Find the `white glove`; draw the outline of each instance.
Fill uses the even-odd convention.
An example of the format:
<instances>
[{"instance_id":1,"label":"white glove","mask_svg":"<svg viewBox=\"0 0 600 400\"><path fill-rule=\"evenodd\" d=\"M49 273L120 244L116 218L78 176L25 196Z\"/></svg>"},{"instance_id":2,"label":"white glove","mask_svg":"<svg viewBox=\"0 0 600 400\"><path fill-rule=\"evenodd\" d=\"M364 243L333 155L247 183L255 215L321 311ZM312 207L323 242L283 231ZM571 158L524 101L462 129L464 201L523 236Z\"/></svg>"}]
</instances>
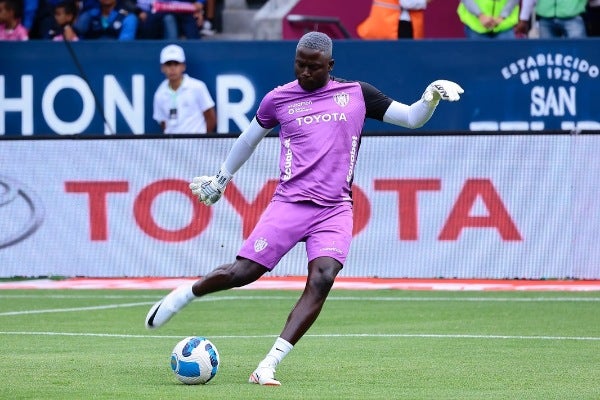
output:
<instances>
[{"instance_id":1,"label":"white glove","mask_svg":"<svg viewBox=\"0 0 600 400\"><path fill-rule=\"evenodd\" d=\"M216 175L208 176L194 177L189 186L193 194L203 203L210 206L217 202L221 197L227 185L231 180L234 177L222 167Z\"/></svg>"},{"instance_id":2,"label":"white glove","mask_svg":"<svg viewBox=\"0 0 600 400\"><path fill-rule=\"evenodd\" d=\"M457 84L451 81L445 80L436 80L429 85L426 89L422 96L422 99L427 102L437 102L440 100L456 101L460 99L460 94L464 93L464 90Z\"/></svg>"}]
</instances>

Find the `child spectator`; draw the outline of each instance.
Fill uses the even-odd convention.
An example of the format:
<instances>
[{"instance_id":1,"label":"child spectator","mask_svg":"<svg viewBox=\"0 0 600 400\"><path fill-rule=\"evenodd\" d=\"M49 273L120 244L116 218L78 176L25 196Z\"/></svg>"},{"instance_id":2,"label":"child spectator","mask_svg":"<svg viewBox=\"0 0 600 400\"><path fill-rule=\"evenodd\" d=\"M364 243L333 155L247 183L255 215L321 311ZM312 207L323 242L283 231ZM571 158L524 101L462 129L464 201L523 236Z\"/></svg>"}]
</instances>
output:
<instances>
[{"instance_id":1,"label":"child spectator","mask_svg":"<svg viewBox=\"0 0 600 400\"><path fill-rule=\"evenodd\" d=\"M153 103L153 119L157 121L164 133L171 134L188 134L211 133L215 131L217 119L216 115L215 104L204 82L186 74L186 60L184 51L180 46L172 44L163 48L160 54L161 70L166 78L155 91Z\"/></svg>"},{"instance_id":2,"label":"child spectator","mask_svg":"<svg viewBox=\"0 0 600 400\"><path fill-rule=\"evenodd\" d=\"M72 26L75 21L77 13L77 4L72 0L65 0L56 4L54 8L54 16L55 22L52 28L44 35L44 39L50 39L56 41L60 41L64 40L71 41L77 41L78 37Z\"/></svg>"},{"instance_id":3,"label":"child spectator","mask_svg":"<svg viewBox=\"0 0 600 400\"><path fill-rule=\"evenodd\" d=\"M28 40L28 33L26 28L21 23L23 4L18 0L0 0L0 40L11 41L24 41Z\"/></svg>"},{"instance_id":4,"label":"child spectator","mask_svg":"<svg viewBox=\"0 0 600 400\"><path fill-rule=\"evenodd\" d=\"M54 6L63 0L38 0L36 11L31 28L29 31L29 39L41 39L45 38L47 33L54 25Z\"/></svg>"}]
</instances>

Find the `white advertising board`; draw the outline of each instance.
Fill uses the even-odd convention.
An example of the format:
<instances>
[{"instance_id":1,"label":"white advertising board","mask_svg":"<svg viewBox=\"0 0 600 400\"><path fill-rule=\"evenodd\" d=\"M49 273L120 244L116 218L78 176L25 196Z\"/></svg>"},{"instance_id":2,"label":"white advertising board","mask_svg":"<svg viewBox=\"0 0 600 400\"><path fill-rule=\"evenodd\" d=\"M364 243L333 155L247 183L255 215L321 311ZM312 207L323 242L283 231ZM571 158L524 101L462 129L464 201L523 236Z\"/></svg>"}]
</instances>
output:
<instances>
[{"instance_id":1,"label":"white advertising board","mask_svg":"<svg viewBox=\"0 0 600 400\"><path fill-rule=\"evenodd\" d=\"M355 216L355 238L342 275L351 277L468 278L565 278L600 279L600 251L596 243L600 228L600 161L600 136L497 136L363 137L354 180ZM278 175L279 139L267 137L239 172L219 203L209 208L197 202L186 188L191 177L216 172L234 139L218 138L7 140L0 142L0 276L79 276L98 277L199 276L232 259L269 200ZM301 243L286 256L271 275L305 275L307 259Z\"/></svg>"}]
</instances>

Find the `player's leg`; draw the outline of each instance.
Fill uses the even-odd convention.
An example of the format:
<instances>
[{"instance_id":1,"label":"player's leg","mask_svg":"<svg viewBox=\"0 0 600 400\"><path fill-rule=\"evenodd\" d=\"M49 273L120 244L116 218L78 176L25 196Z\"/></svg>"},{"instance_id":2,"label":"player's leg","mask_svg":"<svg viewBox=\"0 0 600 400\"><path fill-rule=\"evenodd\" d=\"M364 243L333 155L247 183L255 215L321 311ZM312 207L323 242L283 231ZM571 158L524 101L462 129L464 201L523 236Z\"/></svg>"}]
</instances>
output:
<instances>
[{"instance_id":1,"label":"player's leg","mask_svg":"<svg viewBox=\"0 0 600 400\"><path fill-rule=\"evenodd\" d=\"M192 291L195 297L200 297L210 293L244 286L255 281L268 271L266 267L254 261L240 257L239 256L233 264L226 264L218 267L201 279L195 282L192 286Z\"/></svg>"},{"instance_id":2,"label":"player's leg","mask_svg":"<svg viewBox=\"0 0 600 400\"><path fill-rule=\"evenodd\" d=\"M283 330L270 351L249 378L249 382L264 385L279 386L280 382L274 378L276 368L281 361L292 349L297 342L308 330L316 320L320 313L337 275L342 268L342 263L330 257L320 257L310 262L308 268L308 275L304 291L289 315Z\"/></svg>"},{"instance_id":3,"label":"player's leg","mask_svg":"<svg viewBox=\"0 0 600 400\"><path fill-rule=\"evenodd\" d=\"M295 218L303 209L291 203L271 202L262 215L251 234L244 242L234 263L220 266L193 284L188 284L176 289L154 305L147 314L146 321L146 327L151 329L163 325L175 314L194 299L201 296L218 291L243 286L256 280L269 270L272 270L279 261L305 234L297 228L305 228L306 224L297 221Z\"/></svg>"},{"instance_id":4,"label":"player's leg","mask_svg":"<svg viewBox=\"0 0 600 400\"><path fill-rule=\"evenodd\" d=\"M193 300L204 295L215 292L243 286L255 281L268 271L265 267L256 262L243 258L239 258L233 263L220 266L215 269L202 278L193 283L187 283L178 287L152 306L146 317L146 327L150 329L160 327L170 320L174 315Z\"/></svg>"},{"instance_id":5,"label":"player's leg","mask_svg":"<svg viewBox=\"0 0 600 400\"><path fill-rule=\"evenodd\" d=\"M289 315L281 334L265 358L259 364L258 368L251 374L249 382L264 385L281 385L274 377L276 367L314 323L320 313L337 275L341 269L349 251L352 236L353 220L351 204L343 204L336 207L319 208L312 216L311 227L307 233L306 242L306 249L309 261L308 268L308 274L304 291Z\"/></svg>"},{"instance_id":6,"label":"player's leg","mask_svg":"<svg viewBox=\"0 0 600 400\"><path fill-rule=\"evenodd\" d=\"M289 315L280 337L293 345L297 343L301 337L305 334L315 321L320 313L337 275L342 268L342 264L338 261L329 257L320 257L310 262L308 266L308 275L305 288L301 296Z\"/></svg>"}]
</instances>

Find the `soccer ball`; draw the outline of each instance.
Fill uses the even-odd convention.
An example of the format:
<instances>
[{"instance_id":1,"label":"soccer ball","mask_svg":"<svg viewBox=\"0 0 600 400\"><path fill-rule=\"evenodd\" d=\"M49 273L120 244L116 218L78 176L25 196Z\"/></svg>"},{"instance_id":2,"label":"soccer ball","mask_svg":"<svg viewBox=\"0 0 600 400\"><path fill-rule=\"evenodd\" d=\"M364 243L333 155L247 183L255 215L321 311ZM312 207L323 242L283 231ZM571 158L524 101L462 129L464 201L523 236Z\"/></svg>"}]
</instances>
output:
<instances>
[{"instance_id":1,"label":"soccer ball","mask_svg":"<svg viewBox=\"0 0 600 400\"><path fill-rule=\"evenodd\" d=\"M171 355L171 367L177 379L183 383L188 385L205 384L211 380L217 373L220 363L220 358L216 346L210 341L204 337L192 336L180 341L174 348Z\"/></svg>"}]
</instances>

